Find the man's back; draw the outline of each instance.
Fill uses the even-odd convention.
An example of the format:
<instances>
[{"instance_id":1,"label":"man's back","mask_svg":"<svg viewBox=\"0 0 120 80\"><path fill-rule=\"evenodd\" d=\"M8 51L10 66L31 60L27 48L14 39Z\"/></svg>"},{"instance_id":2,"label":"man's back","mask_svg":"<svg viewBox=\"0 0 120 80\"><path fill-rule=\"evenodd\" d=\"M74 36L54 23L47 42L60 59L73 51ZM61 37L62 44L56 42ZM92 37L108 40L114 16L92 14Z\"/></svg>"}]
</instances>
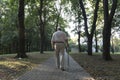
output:
<instances>
[{"instance_id":1,"label":"man's back","mask_svg":"<svg viewBox=\"0 0 120 80\"><path fill-rule=\"evenodd\" d=\"M57 31L53 34L52 41L58 42L57 41L65 42L66 38L67 40L66 34L62 31L59 30Z\"/></svg>"}]
</instances>

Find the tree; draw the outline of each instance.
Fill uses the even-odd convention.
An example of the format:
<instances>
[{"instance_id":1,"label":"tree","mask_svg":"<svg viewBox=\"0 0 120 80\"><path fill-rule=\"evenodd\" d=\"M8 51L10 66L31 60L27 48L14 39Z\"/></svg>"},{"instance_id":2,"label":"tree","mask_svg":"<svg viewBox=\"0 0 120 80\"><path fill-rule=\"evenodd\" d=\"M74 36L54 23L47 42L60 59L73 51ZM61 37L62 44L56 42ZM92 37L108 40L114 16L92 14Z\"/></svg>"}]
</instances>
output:
<instances>
[{"instance_id":1,"label":"tree","mask_svg":"<svg viewBox=\"0 0 120 80\"><path fill-rule=\"evenodd\" d=\"M19 37L19 51L16 57L21 58L26 58L27 56L25 52L25 32L24 19L24 0L19 0L19 5L18 18L18 23Z\"/></svg>"},{"instance_id":2,"label":"tree","mask_svg":"<svg viewBox=\"0 0 120 80\"><path fill-rule=\"evenodd\" d=\"M50 42L52 33L55 31L55 26L57 14L57 11L53 8L55 8L55 4L54 6L55 1L53 0L47 0L43 1L44 5L43 3L44 8L43 6L42 11L42 19L44 27L44 36L45 36L44 40L45 41L40 43L41 39L41 37L43 33L42 30L40 33L40 27L41 27L40 23L40 19L39 15L38 10L40 10L40 0L29 0L31 1L26 0L24 3L25 9L24 8L25 19L24 17L25 28L24 32L25 36L25 51L40 51L40 44L42 43L44 47L43 50L50 50L51 44ZM18 51L18 39L19 35L18 30L19 30L18 21L18 11L19 7L18 5L19 1L17 0L16 1L12 0L7 0L9 1L4 0L0 0L0 18L0 34L1 32L0 41L0 50L2 54L11 53L17 53ZM59 23L62 27L62 28L66 26L66 22L60 15L59 18ZM46 14L47 11L47 16Z\"/></svg>"},{"instance_id":3,"label":"tree","mask_svg":"<svg viewBox=\"0 0 120 80\"><path fill-rule=\"evenodd\" d=\"M81 42L80 44L81 38L80 40L81 36L81 31L82 33L81 29L82 25L81 27L81 15L80 17L81 13L79 10L78 12L77 16L78 14L77 20L78 24L75 29L76 29L78 37L78 49L80 53L81 51Z\"/></svg>"},{"instance_id":4,"label":"tree","mask_svg":"<svg viewBox=\"0 0 120 80\"><path fill-rule=\"evenodd\" d=\"M93 24L92 23L90 34L88 30L87 19L85 8L82 0L79 0L79 3L82 10L82 14L84 18L84 19L85 33L87 38L87 42L88 50L87 49L88 55L92 55L92 42L94 33L96 28L97 14L99 6L99 4L100 0L96 0L95 8L94 11Z\"/></svg>"},{"instance_id":5,"label":"tree","mask_svg":"<svg viewBox=\"0 0 120 80\"><path fill-rule=\"evenodd\" d=\"M44 43L43 45L44 42L44 24L42 16L43 18L43 10L44 0L40 0L40 4L39 15L40 23L39 27L40 25L39 31L40 29L40 53L44 53L43 52Z\"/></svg>"},{"instance_id":6,"label":"tree","mask_svg":"<svg viewBox=\"0 0 120 80\"><path fill-rule=\"evenodd\" d=\"M108 0L103 0L103 5L104 9L103 7L104 11L104 22L103 35L103 59L107 60L111 60L112 59L110 55L110 44L111 30L111 26L114 14L115 14L115 12L117 5L117 0L112 0L112 6L109 14L109 7L108 9L109 4L108 6Z\"/></svg>"},{"instance_id":7,"label":"tree","mask_svg":"<svg viewBox=\"0 0 120 80\"><path fill-rule=\"evenodd\" d=\"M81 34L81 30L79 30L78 33L78 47L80 53L81 51L81 46L80 42ZM79 27L80 27L80 26L79 25Z\"/></svg>"},{"instance_id":8,"label":"tree","mask_svg":"<svg viewBox=\"0 0 120 80\"><path fill-rule=\"evenodd\" d=\"M80 53L81 51L81 42L80 44L81 38L81 34L82 30L81 32L82 23L80 22L82 22L81 9L80 11L78 0L70 0L72 4L71 5L71 12L73 13L70 15L75 17L75 19L71 19L70 17L70 21L74 21L74 25L75 25L73 30L72 31L73 33L74 31L76 35L77 33L78 38L77 43L78 41L78 49Z\"/></svg>"},{"instance_id":9,"label":"tree","mask_svg":"<svg viewBox=\"0 0 120 80\"><path fill-rule=\"evenodd\" d=\"M95 46L96 52L98 52L98 48L97 37L97 33L95 29Z\"/></svg>"},{"instance_id":10,"label":"tree","mask_svg":"<svg viewBox=\"0 0 120 80\"><path fill-rule=\"evenodd\" d=\"M56 5L56 9L57 15L55 26L55 30L56 32L59 25L59 19L61 14L61 10L62 10L61 4L59 4L60 8L59 10Z\"/></svg>"}]
</instances>

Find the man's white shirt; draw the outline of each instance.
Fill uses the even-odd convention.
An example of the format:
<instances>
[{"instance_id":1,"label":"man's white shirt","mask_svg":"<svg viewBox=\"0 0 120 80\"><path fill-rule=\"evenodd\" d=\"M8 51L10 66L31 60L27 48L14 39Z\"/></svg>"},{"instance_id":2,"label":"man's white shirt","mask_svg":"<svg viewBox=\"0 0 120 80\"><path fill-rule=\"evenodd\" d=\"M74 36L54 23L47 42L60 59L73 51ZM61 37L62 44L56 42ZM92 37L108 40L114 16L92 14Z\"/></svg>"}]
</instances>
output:
<instances>
[{"instance_id":1,"label":"man's white shirt","mask_svg":"<svg viewBox=\"0 0 120 80\"><path fill-rule=\"evenodd\" d=\"M65 33L65 32L59 30L54 33L53 34L51 41L54 42L60 42L58 41L62 42L66 42L65 41L67 38L66 34Z\"/></svg>"}]
</instances>

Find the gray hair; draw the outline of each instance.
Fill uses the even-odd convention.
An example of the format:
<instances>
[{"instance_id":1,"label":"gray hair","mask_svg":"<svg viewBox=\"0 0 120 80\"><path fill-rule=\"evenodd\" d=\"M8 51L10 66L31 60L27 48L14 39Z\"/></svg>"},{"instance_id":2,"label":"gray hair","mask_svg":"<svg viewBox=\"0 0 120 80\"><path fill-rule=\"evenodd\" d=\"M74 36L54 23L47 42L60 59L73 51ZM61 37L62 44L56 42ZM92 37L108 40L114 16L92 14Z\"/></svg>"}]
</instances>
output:
<instances>
[{"instance_id":1,"label":"gray hair","mask_svg":"<svg viewBox=\"0 0 120 80\"><path fill-rule=\"evenodd\" d=\"M61 30L60 26L59 28L58 26L57 30Z\"/></svg>"}]
</instances>

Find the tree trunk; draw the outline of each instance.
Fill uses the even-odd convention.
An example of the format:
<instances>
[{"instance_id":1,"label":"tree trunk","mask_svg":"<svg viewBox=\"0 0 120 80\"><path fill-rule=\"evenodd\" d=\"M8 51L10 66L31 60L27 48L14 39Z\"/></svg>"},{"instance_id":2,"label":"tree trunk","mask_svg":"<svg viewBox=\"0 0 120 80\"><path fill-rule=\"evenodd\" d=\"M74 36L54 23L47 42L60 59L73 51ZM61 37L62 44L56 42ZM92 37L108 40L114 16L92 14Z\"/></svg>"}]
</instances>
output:
<instances>
[{"instance_id":1,"label":"tree trunk","mask_svg":"<svg viewBox=\"0 0 120 80\"><path fill-rule=\"evenodd\" d=\"M44 33L43 36L41 32L41 36L40 45L40 53L44 53Z\"/></svg>"},{"instance_id":2,"label":"tree trunk","mask_svg":"<svg viewBox=\"0 0 120 80\"><path fill-rule=\"evenodd\" d=\"M117 5L117 0L113 0L113 2L110 14L109 13L108 4L108 0L103 0L104 14L104 22L103 35L103 58L106 60L112 60L112 58L110 54L110 44L111 30L111 26L113 18Z\"/></svg>"},{"instance_id":3,"label":"tree trunk","mask_svg":"<svg viewBox=\"0 0 120 80\"><path fill-rule=\"evenodd\" d=\"M19 0L19 9L18 18L19 28L18 26L19 32L19 51L16 57L21 58L26 58L27 56L25 52L25 33L24 29L25 31L24 22L24 0Z\"/></svg>"},{"instance_id":4,"label":"tree trunk","mask_svg":"<svg viewBox=\"0 0 120 80\"><path fill-rule=\"evenodd\" d=\"M83 1L81 0L79 0L80 6L82 10L82 12L84 19L85 29L85 33L88 40L87 42L88 50L88 55L92 55L92 43L93 35L95 31L96 27L97 15L98 10L99 8L99 4L100 0L97 0L96 3L94 13L94 17L92 26L91 31L91 33L88 32L87 18L85 10L83 3Z\"/></svg>"},{"instance_id":5,"label":"tree trunk","mask_svg":"<svg viewBox=\"0 0 120 80\"><path fill-rule=\"evenodd\" d=\"M14 49L16 49L16 53L20 52L19 51L19 45L18 47L19 44L17 39L16 41L16 45L15 43L16 48Z\"/></svg>"},{"instance_id":6,"label":"tree trunk","mask_svg":"<svg viewBox=\"0 0 120 80\"><path fill-rule=\"evenodd\" d=\"M82 10L82 14L84 18L84 23L85 29L84 27L85 31L85 34L88 40L89 34L88 30L87 19L86 12L84 7L83 2L82 0L79 0L80 6L80 7ZM87 45L88 47L88 43L87 41ZM87 51L88 53L88 48Z\"/></svg>"},{"instance_id":7,"label":"tree trunk","mask_svg":"<svg viewBox=\"0 0 120 80\"><path fill-rule=\"evenodd\" d=\"M103 58L106 60L111 60L112 59L110 55L110 34L105 33L109 31L103 31ZM105 36L105 34L106 34L106 35Z\"/></svg>"},{"instance_id":8,"label":"tree trunk","mask_svg":"<svg viewBox=\"0 0 120 80\"><path fill-rule=\"evenodd\" d=\"M114 55L114 45L113 40L113 36L111 36L111 41L112 39L111 46L111 50Z\"/></svg>"},{"instance_id":9,"label":"tree trunk","mask_svg":"<svg viewBox=\"0 0 120 80\"><path fill-rule=\"evenodd\" d=\"M89 35L87 43L88 47L88 55L92 55L92 36Z\"/></svg>"},{"instance_id":10,"label":"tree trunk","mask_svg":"<svg viewBox=\"0 0 120 80\"><path fill-rule=\"evenodd\" d=\"M111 29L108 23L109 23L108 18L109 20L108 6L108 0L103 0L104 10L104 22L103 35L103 58L106 60L111 60L112 59L110 55L110 41Z\"/></svg>"},{"instance_id":11,"label":"tree trunk","mask_svg":"<svg viewBox=\"0 0 120 80\"><path fill-rule=\"evenodd\" d=\"M10 43L8 46L8 53L11 54L12 52L12 45Z\"/></svg>"},{"instance_id":12,"label":"tree trunk","mask_svg":"<svg viewBox=\"0 0 120 80\"><path fill-rule=\"evenodd\" d=\"M95 45L96 43L95 48L96 52L98 52L98 47L97 38L97 34L95 30Z\"/></svg>"},{"instance_id":13,"label":"tree trunk","mask_svg":"<svg viewBox=\"0 0 120 80\"><path fill-rule=\"evenodd\" d=\"M78 33L78 46L79 52L81 52L81 48L80 39L80 30Z\"/></svg>"},{"instance_id":14,"label":"tree trunk","mask_svg":"<svg viewBox=\"0 0 120 80\"><path fill-rule=\"evenodd\" d=\"M29 52L30 52L31 41L28 41L27 39L26 44L26 51Z\"/></svg>"},{"instance_id":15,"label":"tree trunk","mask_svg":"<svg viewBox=\"0 0 120 80\"><path fill-rule=\"evenodd\" d=\"M81 38L80 40L81 36L81 19L80 15L81 17L81 13L82 12L78 11L78 24L77 28L78 36L78 48L80 53L81 51L81 44L80 42Z\"/></svg>"},{"instance_id":16,"label":"tree trunk","mask_svg":"<svg viewBox=\"0 0 120 80\"><path fill-rule=\"evenodd\" d=\"M1 41L0 42L0 53L2 53L2 46ZM1 30L0 33L0 40L1 40L1 35L2 37L1 32Z\"/></svg>"},{"instance_id":17,"label":"tree trunk","mask_svg":"<svg viewBox=\"0 0 120 80\"><path fill-rule=\"evenodd\" d=\"M45 23L42 17L46 16L45 15L43 11L44 0L40 0L40 11L39 15L40 19L40 53L44 53L44 43L45 31Z\"/></svg>"},{"instance_id":18,"label":"tree trunk","mask_svg":"<svg viewBox=\"0 0 120 80\"><path fill-rule=\"evenodd\" d=\"M95 9L94 9L94 17L93 17L94 19L93 19L93 24L92 24L91 32L88 39L89 42L88 42L89 44L88 44L89 47L88 48L90 48L91 50L90 50L91 52L89 53L89 55L92 55L92 40L93 40L93 35L94 35L96 28L97 17L98 17L97 13L99 8L99 2L100 2L100 0L96 0ZM91 48L90 47L91 47Z\"/></svg>"}]
</instances>

